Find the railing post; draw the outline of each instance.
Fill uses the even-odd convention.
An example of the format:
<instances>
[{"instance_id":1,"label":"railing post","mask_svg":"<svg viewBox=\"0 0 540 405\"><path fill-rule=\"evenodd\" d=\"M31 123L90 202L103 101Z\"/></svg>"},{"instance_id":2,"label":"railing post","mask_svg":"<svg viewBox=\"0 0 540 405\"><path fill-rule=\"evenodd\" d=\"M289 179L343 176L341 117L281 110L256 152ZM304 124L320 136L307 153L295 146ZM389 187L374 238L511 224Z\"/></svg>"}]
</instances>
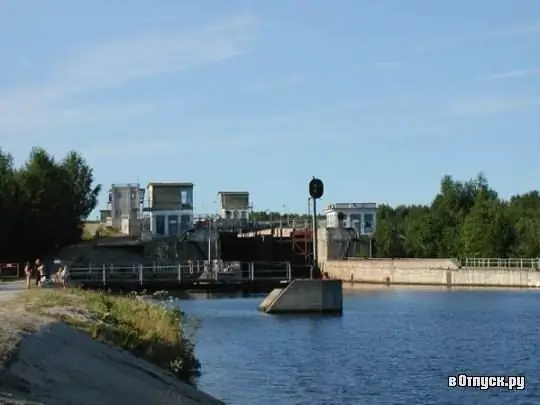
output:
<instances>
[{"instance_id":1,"label":"railing post","mask_svg":"<svg viewBox=\"0 0 540 405\"><path fill-rule=\"evenodd\" d=\"M292 279L292 267L290 262L287 262L287 268L288 276L288 280L291 281Z\"/></svg>"},{"instance_id":2,"label":"railing post","mask_svg":"<svg viewBox=\"0 0 540 405\"><path fill-rule=\"evenodd\" d=\"M139 281L141 286L143 286L143 264L140 264L139 267Z\"/></svg>"},{"instance_id":3,"label":"railing post","mask_svg":"<svg viewBox=\"0 0 540 405\"><path fill-rule=\"evenodd\" d=\"M313 265L311 265L310 268L310 278L312 281L313 277Z\"/></svg>"},{"instance_id":4,"label":"railing post","mask_svg":"<svg viewBox=\"0 0 540 405\"><path fill-rule=\"evenodd\" d=\"M250 262L249 267L249 279L252 281L254 281L255 277L254 276L254 262Z\"/></svg>"},{"instance_id":5,"label":"railing post","mask_svg":"<svg viewBox=\"0 0 540 405\"><path fill-rule=\"evenodd\" d=\"M102 282L104 288L106 285L107 280L106 273L106 265L103 265L102 274ZM89 271L91 274L91 267L89 267Z\"/></svg>"},{"instance_id":6,"label":"railing post","mask_svg":"<svg viewBox=\"0 0 540 405\"><path fill-rule=\"evenodd\" d=\"M181 264L178 264L177 267L177 272L178 284L181 284L182 282L182 268Z\"/></svg>"}]
</instances>

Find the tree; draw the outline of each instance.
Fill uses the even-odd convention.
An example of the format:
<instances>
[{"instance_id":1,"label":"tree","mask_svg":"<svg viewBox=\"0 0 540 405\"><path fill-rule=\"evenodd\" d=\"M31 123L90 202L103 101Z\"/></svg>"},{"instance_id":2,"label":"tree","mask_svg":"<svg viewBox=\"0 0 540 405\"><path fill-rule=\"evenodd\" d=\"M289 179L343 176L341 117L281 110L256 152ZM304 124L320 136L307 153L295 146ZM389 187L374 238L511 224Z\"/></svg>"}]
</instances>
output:
<instances>
[{"instance_id":1,"label":"tree","mask_svg":"<svg viewBox=\"0 0 540 405\"><path fill-rule=\"evenodd\" d=\"M94 186L93 172L82 157L75 152L70 152L63 161L58 162L42 148L34 148L25 164L19 169L14 168L11 156L0 151L0 219L2 226L0 233L0 261L12 261L27 260L52 254L57 249L67 244L80 240L82 229L81 223L97 205L97 197L101 186Z\"/></svg>"},{"instance_id":2,"label":"tree","mask_svg":"<svg viewBox=\"0 0 540 405\"><path fill-rule=\"evenodd\" d=\"M396 252L401 252L403 257L464 257L468 256L481 257L540 257L540 195L537 190L513 197L508 201L502 201L491 187L483 173L475 178L464 182L456 181L449 176L443 176L439 192L430 205L416 206L400 206L396 207L380 206L375 235L376 257L396 257Z\"/></svg>"}]
</instances>

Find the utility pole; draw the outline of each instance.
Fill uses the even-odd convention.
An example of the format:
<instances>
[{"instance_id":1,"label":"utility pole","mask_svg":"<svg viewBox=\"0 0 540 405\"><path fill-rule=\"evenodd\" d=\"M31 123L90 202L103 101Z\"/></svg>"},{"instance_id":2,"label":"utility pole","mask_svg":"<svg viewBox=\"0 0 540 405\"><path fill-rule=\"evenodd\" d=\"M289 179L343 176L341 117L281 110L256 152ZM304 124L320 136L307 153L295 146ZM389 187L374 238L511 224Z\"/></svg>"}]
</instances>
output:
<instances>
[{"instance_id":1,"label":"utility pole","mask_svg":"<svg viewBox=\"0 0 540 405\"><path fill-rule=\"evenodd\" d=\"M316 200L321 198L324 193L324 186L322 180L317 178L313 177L309 184L309 194L310 194L313 206L312 212L313 230L312 240L313 244L313 260L312 269L318 270L318 238L317 207Z\"/></svg>"}]
</instances>

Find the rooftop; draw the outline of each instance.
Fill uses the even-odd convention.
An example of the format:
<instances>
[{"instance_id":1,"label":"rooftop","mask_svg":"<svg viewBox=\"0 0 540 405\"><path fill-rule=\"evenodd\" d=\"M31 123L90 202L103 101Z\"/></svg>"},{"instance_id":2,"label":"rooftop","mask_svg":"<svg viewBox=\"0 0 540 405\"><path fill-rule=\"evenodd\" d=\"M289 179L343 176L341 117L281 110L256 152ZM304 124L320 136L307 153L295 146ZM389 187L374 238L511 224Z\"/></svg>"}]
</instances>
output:
<instances>
[{"instance_id":1,"label":"rooftop","mask_svg":"<svg viewBox=\"0 0 540 405\"><path fill-rule=\"evenodd\" d=\"M344 209L376 209L378 204L374 203L335 203L333 204L329 204L326 206L326 210L331 211L331 210Z\"/></svg>"},{"instance_id":2,"label":"rooftop","mask_svg":"<svg viewBox=\"0 0 540 405\"><path fill-rule=\"evenodd\" d=\"M150 182L148 183L148 187L152 186L165 187L193 187L194 185L193 183L189 182L175 182L169 181L171 182Z\"/></svg>"},{"instance_id":3,"label":"rooftop","mask_svg":"<svg viewBox=\"0 0 540 405\"><path fill-rule=\"evenodd\" d=\"M218 192L218 195L249 195L249 192L247 191L222 191Z\"/></svg>"},{"instance_id":4,"label":"rooftop","mask_svg":"<svg viewBox=\"0 0 540 405\"><path fill-rule=\"evenodd\" d=\"M116 188L138 188L140 187L139 183L116 183L111 185L111 189Z\"/></svg>"}]
</instances>

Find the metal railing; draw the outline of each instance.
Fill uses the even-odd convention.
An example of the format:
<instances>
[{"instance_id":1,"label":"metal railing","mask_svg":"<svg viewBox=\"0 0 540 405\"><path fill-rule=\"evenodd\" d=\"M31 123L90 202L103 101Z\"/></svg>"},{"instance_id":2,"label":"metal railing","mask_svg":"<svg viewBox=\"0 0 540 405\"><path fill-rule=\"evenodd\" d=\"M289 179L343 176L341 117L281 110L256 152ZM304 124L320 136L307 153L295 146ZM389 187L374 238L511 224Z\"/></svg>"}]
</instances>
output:
<instances>
[{"instance_id":1,"label":"metal railing","mask_svg":"<svg viewBox=\"0 0 540 405\"><path fill-rule=\"evenodd\" d=\"M174 284L201 282L237 283L261 281L292 281L292 272L290 262L212 263L209 267L207 262L193 262L193 263L174 265L157 265L147 266L140 264L134 264L130 266L120 266L108 265L68 268L70 281L77 283L87 283L107 285L111 283L131 283L143 285L149 283L164 282Z\"/></svg>"},{"instance_id":2,"label":"metal railing","mask_svg":"<svg viewBox=\"0 0 540 405\"><path fill-rule=\"evenodd\" d=\"M488 268L508 268L517 269L521 268L526 269L540 269L540 258L466 258L461 261L463 267Z\"/></svg>"}]
</instances>

